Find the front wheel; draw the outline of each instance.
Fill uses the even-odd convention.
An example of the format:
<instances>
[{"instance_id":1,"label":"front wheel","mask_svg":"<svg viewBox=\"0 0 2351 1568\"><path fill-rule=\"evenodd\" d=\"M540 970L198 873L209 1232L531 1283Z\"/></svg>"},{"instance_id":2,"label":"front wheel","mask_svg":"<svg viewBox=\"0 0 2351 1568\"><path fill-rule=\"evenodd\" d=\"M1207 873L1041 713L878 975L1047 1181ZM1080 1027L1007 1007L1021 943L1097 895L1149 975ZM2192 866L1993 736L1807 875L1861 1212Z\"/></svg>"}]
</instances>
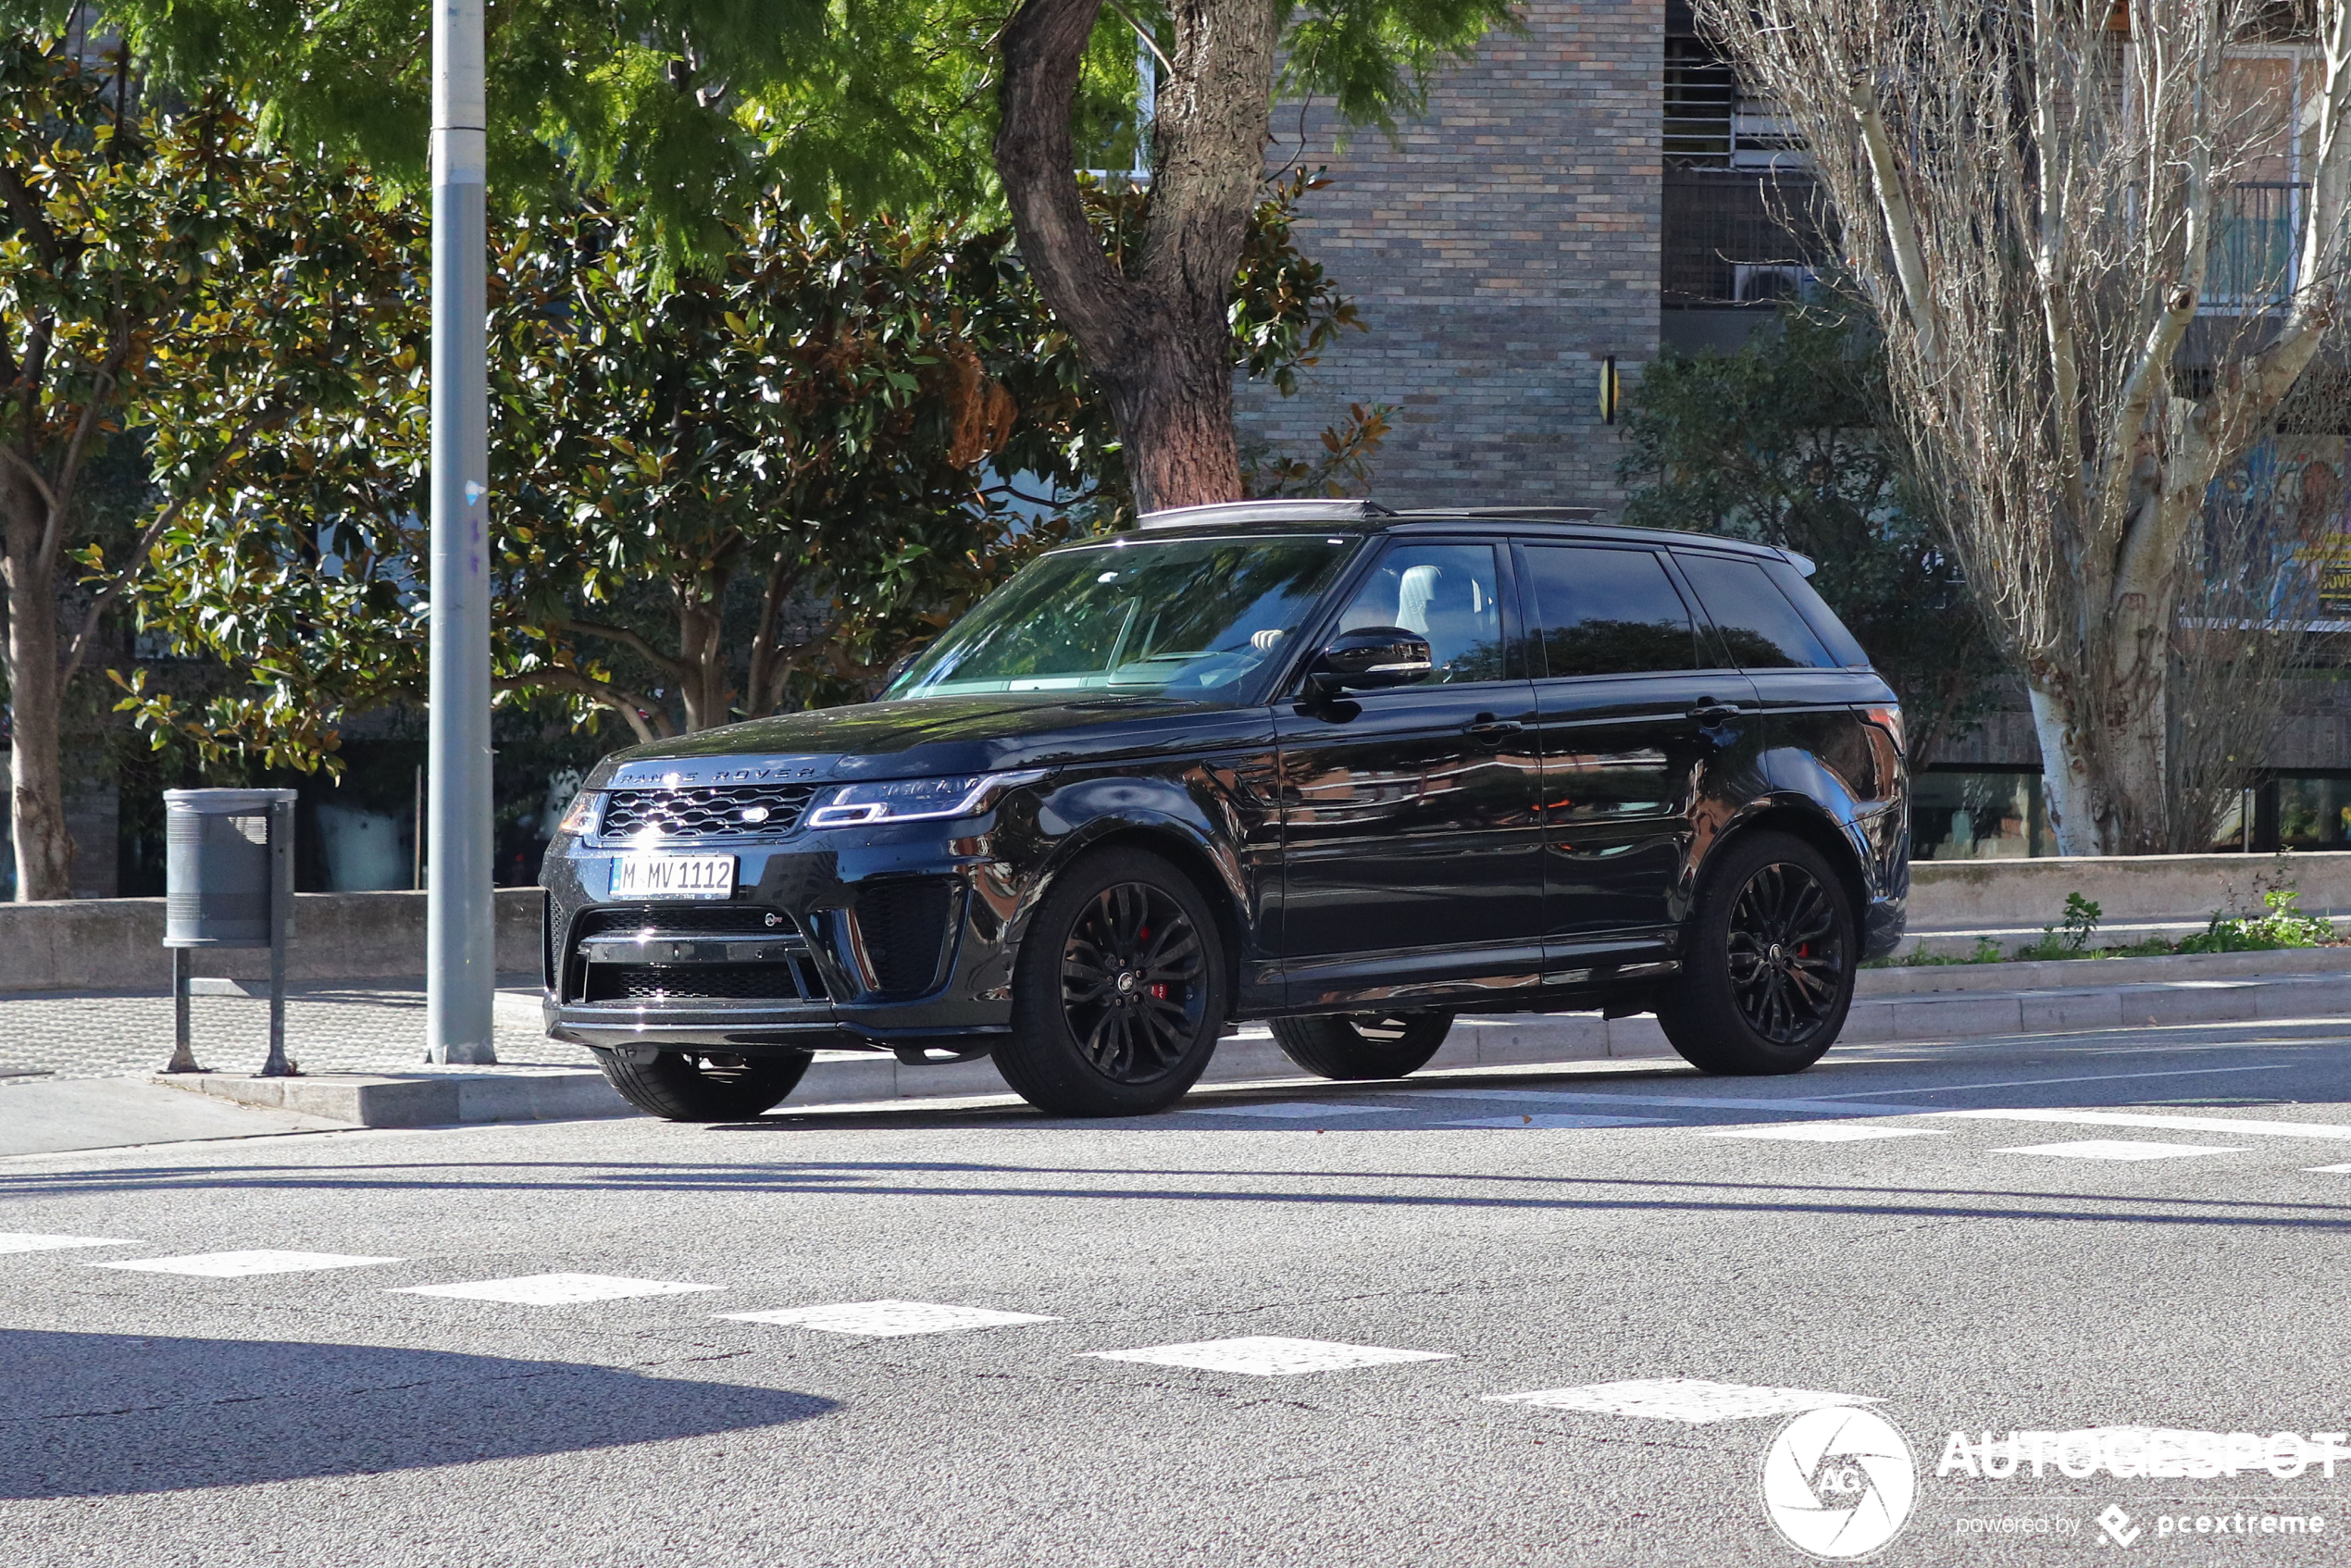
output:
<instances>
[{"instance_id":1,"label":"front wheel","mask_svg":"<svg viewBox=\"0 0 2351 1568\"><path fill-rule=\"evenodd\" d=\"M653 1115L679 1122L730 1122L754 1119L785 1099L805 1073L813 1056L805 1051L773 1056L743 1057L719 1053L661 1052L647 1062L633 1061L628 1052L600 1048L594 1052L608 1081L629 1103Z\"/></svg>"},{"instance_id":2,"label":"front wheel","mask_svg":"<svg viewBox=\"0 0 2351 1568\"><path fill-rule=\"evenodd\" d=\"M1270 1026L1275 1040L1286 1055L1306 1071L1329 1079L1347 1081L1401 1077L1425 1064L1443 1044L1454 1021L1451 1013L1416 1011L1391 1014L1327 1015L1275 1019Z\"/></svg>"},{"instance_id":3,"label":"front wheel","mask_svg":"<svg viewBox=\"0 0 2351 1568\"><path fill-rule=\"evenodd\" d=\"M1855 917L1844 883L1819 851L1789 835L1760 830L1735 841L1707 875L1685 936L1682 976L1661 990L1657 1014L1667 1039L1686 1061L1709 1073L1747 1076L1794 1073L1809 1066L1826 1052L1842 1027L1853 996L1859 956Z\"/></svg>"},{"instance_id":4,"label":"front wheel","mask_svg":"<svg viewBox=\"0 0 2351 1568\"><path fill-rule=\"evenodd\" d=\"M1198 886L1166 860L1144 851L1114 848L1086 856L1058 875L1028 924L1015 964L1013 1033L995 1052L995 1062L1011 1088L1048 1114L1076 1116L1139 1115L1160 1111L1176 1102L1200 1076L1214 1049L1226 1010L1227 986L1218 926Z\"/></svg>"}]
</instances>

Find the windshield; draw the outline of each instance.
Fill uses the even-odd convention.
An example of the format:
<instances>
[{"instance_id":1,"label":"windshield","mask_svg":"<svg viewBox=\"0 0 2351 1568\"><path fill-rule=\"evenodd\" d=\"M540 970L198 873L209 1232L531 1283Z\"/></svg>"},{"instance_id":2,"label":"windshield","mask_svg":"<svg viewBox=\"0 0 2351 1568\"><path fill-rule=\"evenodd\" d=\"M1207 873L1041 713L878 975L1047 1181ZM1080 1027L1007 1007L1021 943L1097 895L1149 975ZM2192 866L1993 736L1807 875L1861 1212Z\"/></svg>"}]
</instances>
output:
<instances>
[{"instance_id":1,"label":"windshield","mask_svg":"<svg viewBox=\"0 0 2351 1568\"><path fill-rule=\"evenodd\" d=\"M1054 553L1032 564L950 628L885 694L891 698L1063 691L1238 698L1247 678L1282 652L1337 572L1352 541L1312 539L1124 541Z\"/></svg>"}]
</instances>

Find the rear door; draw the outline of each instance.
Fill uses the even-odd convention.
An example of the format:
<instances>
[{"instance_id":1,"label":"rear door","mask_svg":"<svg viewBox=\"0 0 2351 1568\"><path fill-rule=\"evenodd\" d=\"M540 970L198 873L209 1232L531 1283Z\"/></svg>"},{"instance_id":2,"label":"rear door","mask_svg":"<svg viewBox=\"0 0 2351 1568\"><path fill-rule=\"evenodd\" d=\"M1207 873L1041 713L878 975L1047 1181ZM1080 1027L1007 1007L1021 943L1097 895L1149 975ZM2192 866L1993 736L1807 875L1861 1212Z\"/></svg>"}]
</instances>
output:
<instances>
[{"instance_id":1,"label":"rear door","mask_svg":"<svg viewBox=\"0 0 2351 1568\"><path fill-rule=\"evenodd\" d=\"M1534 688L1524 672L1506 550L1487 541L1399 540L1392 542L1329 630L1397 625L1428 639L1435 671L1414 685L1276 704L1285 814L1283 952L1292 1005L1324 1005L1465 996L1533 984L1541 967L1542 881L1536 794Z\"/></svg>"},{"instance_id":2,"label":"rear door","mask_svg":"<svg viewBox=\"0 0 2351 1568\"><path fill-rule=\"evenodd\" d=\"M1676 548L1674 554L1713 627L1724 657L1735 662L1750 680L1762 705L1765 775L1773 787L1796 790L1820 802L1842 820L1873 810L1898 792L1899 768L1855 710L1885 702L1887 692L1859 645L1786 561Z\"/></svg>"},{"instance_id":3,"label":"rear door","mask_svg":"<svg viewBox=\"0 0 2351 1568\"><path fill-rule=\"evenodd\" d=\"M1756 702L1746 679L1707 656L1702 626L1657 551L1639 545L1529 543L1520 546L1528 602L1536 631L1536 700L1542 797L1545 924L1557 968L1580 943L1658 935L1684 915L1685 879L1711 758Z\"/></svg>"}]
</instances>

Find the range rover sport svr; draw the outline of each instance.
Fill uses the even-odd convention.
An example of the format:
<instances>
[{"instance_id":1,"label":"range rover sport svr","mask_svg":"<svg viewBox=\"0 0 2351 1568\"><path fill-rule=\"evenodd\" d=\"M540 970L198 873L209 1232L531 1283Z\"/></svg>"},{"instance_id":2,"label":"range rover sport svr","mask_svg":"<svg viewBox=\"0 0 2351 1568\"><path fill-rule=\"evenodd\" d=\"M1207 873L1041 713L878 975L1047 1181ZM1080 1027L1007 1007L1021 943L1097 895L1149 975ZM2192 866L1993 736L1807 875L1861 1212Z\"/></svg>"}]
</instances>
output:
<instances>
[{"instance_id":1,"label":"range rover sport svr","mask_svg":"<svg viewBox=\"0 0 2351 1568\"><path fill-rule=\"evenodd\" d=\"M596 766L547 854L546 1011L551 1033L591 1049L630 1102L676 1120L747 1119L784 1100L820 1048L887 1051L912 1064L990 1057L1020 1095L1058 1115L1143 1114L1176 1103L1238 1022L1263 1019L1300 1067L1334 1079L1393 1078L1428 1062L1460 1013L1652 1010L1679 1053L1711 1073L1785 1074L1815 1062L1840 1031L1860 964L1899 941L1908 886L1908 788L1897 699L1785 553L1721 538L1636 530L1534 510L1389 511L1372 503L1252 503L1151 515L1135 530L1044 554L938 638L871 703L756 720L617 753Z\"/></svg>"}]
</instances>

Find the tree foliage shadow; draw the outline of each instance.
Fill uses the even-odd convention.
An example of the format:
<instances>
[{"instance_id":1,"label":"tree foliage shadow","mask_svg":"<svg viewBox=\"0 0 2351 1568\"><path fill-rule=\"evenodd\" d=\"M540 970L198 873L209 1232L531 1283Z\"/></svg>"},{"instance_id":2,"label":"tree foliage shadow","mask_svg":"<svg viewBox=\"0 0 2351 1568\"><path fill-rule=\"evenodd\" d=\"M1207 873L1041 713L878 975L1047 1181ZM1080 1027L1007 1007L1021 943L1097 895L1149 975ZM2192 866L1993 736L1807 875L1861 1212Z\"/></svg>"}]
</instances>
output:
<instances>
[{"instance_id":1,"label":"tree foliage shadow","mask_svg":"<svg viewBox=\"0 0 2351 1568\"><path fill-rule=\"evenodd\" d=\"M266 1340L230 1340L0 1329L0 1367L6 1367L7 1412L0 1420L0 1500L121 1496L391 1472L501 1459L543 1456L788 1425L826 1414L835 1402L790 1390L671 1377L622 1368L410 1349Z\"/></svg>"}]
</instances>

